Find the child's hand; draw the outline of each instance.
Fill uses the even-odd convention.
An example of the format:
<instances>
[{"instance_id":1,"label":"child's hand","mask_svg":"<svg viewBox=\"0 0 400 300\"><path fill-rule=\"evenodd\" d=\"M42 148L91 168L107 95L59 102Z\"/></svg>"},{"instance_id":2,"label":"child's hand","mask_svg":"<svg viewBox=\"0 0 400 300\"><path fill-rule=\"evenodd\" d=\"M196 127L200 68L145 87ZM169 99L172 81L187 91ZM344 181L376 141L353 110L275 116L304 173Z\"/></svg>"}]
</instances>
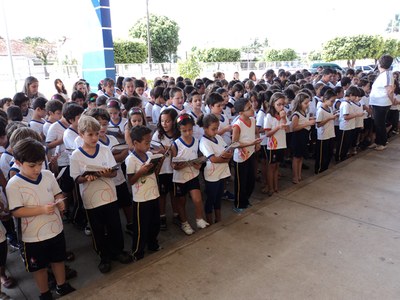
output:
<instances>
[{"instance_id":1,"label":"child's hand","mask_svg":"<svg viewBox=\"0 0 400 300\"><path fill-rule=\"evenodd\" d=\"M257 138L254 142L255 145L260 144L262 142L263 138Z\"/></svg>"},{"instance_id":2,"label":"child's hand","mask_svg":"<svg viewBox=\"0 0 400 300\"><path fill-rule=\"evenodd\" d=\"M361 112L357 114L357 117L361 117L364 116L364 112Z\"/></svg>"},{"instance_id":3,"label":"child's hand","mask_svg":"<svg viewBox=\"0 0 400 300\"><path fill-rule=\"evenodd\" d=\"M282 118L286 117L287 115L285 111L286 110L282 110L279 112L279 116Z\"/></svg>"},{"instance_id":4,"label":"child's hand","mask_svg":"<svg viewBox=\"0 0 400 300\"><path fill-rule=\"evenodd\" d=\"M113 172L114 171L110 168L107 168L98 172L100 176L105 177L110 177Z\"/></svg>"},{"instance_id":5,"label":"child's hand","mask_svg":"<svg viewBox=\"0 0 400 300\"><path fill-rule=\"evenodd\" d=\"M87 175L83 178L85 178L87 182L91 182L97 179L98 177L94 175Z\"/></svg>"},{"instance_id":6,"label":"child's hand","mask_svg":"<svg viewBox=\"0 0 400 300\"><path fill-rule=\"evenodd\" d=\"M48 204L41 207L43 207L43 213L49 215L54 214L55 210L55 205L51 203L52 204Z\"/></svg>"},{"instance_id":7,"label":"child's hand","mask_svg":"<svg viewBox=\"0 0 400 300\"><path fill-rule=\"evenodd\" d=\"M261 145L260 144L256 144L255 146L255 150L256 152L260 150L261 149Z\"/></svg>"},{"instance_id":8,"label":"child's hand","mask_svg":"<svg viewBox=\"0 0 400 300\"><path fill-rule=\"evenodd\" d=\"M310 124L308 125L312 125L310 126L315 125L316 120L314 119L310 119L308 123Z\"/></svg>"},{"instance_id":9,"label":"child's hand","mask_svg":"<svg viewBox=\"0 0 400 300\"><path fill-rule=\"evenodd\" d=\"M65 205L64 201L66 198L59 197L55 199L55 207L56 205L60 212L61 212L65 210Z\"/></svg>"},{"instance_id":10,"label":"child's hand","mask_svg":"<svg viewBox=\"0 0 400 300\"><path fill-rule=\"evenodd\" d=\"M180 170L184 168L185 166L186 168L186 163L182 162L174 162L176 163L172 163L172 168L175 170Z\"/></svg>"},{"instance_id":11,"label":"child's hand","mask_svg":"<svg viewBox=\"0 0 400 300\"><path fill-rule=\"evenodd\" d=\"M224 151L221 155L220 157L224 159L231 159L233 155L233 152L230 150L226 151Z\"/></svg>"},{"instance_id":12,"label":"child's hand","mask_svg":"<svg viewBox=\"0 0 400 300\"><path fill-rule=\"evenodd\" d=\"M232 125L227 125L229 126L224 127L222 131L223 131L223 133L227 132L231 132L232 130Z\"/></svg>"},{"instance_id":13,"label":"child's hand","mask_svg":"<svg viewBox=\"0 0 400 300\"><path fill-rule=\"evenodd\" d=\"M148 173L151 169L153 166L153 164L151 163L147 164L143 164L139 170L138 172L143 175Z\"/></svg>"},{"instance_id":14,"label":"child's hand","mask_svg":"<svg viewBox=\"0 0 400 300\"><path fill-rule=\"evenodd\" d=\"M287 124L281 124L277 127L280 129L286 130L285 129L290 125Z\"/></svg>"}]
</instances>

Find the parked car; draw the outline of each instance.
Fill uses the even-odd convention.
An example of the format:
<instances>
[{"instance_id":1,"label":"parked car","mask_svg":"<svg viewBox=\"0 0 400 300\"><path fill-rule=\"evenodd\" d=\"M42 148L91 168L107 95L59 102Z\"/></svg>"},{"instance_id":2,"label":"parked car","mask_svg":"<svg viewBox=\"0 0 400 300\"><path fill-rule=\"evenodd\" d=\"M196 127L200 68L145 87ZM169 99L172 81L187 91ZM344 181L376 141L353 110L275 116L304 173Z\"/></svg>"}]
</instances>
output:
<instances>
[{"instance_id":1,"label":"parked car","mask_svg":"<svg viewBox=\"0 0 400 300\"><path fill-rule=\"evenodd\" d=\"M361 66L355 66L354 69L357 70L362 70L362 72L367 73L372 72L370 71L374 71L374 68L369 65L365 65Z\"/></svg>"},{"instance_id":2,"label":"parked car","mask_svg":"<svg viewBox=\"0 0 400 300\"><path fill-rule=\"evenodd\" d=\"M326 68L330 68L341 72L342 73L344 72L343 68L338 65L334 63L321 62L319 63L313 63L310 67L309 71L312 73L313 73L317 72L317 68L319 67Z\"/></svg>"}]
</instances>

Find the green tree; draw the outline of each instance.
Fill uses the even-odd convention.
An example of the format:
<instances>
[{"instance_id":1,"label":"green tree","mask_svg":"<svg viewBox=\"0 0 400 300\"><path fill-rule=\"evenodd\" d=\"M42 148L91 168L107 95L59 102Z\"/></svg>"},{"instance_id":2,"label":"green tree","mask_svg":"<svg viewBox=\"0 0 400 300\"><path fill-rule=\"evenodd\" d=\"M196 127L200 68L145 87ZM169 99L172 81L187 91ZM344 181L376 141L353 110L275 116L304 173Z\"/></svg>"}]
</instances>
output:
<instances>
[{"instance_id":1,"label":"green tree","mask_svg":"<svg viewBox=\"0 0 400 300\"><path fill-rule=\"evenodd\" d=\"M195 55L189 55L188 59L185 61L178 61L178 70L180 75L186 78L189 78L193 80L198 77L199 77L200 74L202 69L201 65L198 60L197 60Z\"/></svg>"},{"instance_id":2,"label":"green tree","mask_svg":"<svg viewBox=\"0 0 400 300\"><path fill-rule=\"evenodd\" d=\"M384 42L382 36L364 35L359 35L353 36L338 37L331 40L326 43L323 48L323 58L328 61L339 60L347 60L347 65L350 67L354 67L356 60L359 59L374 58L379 57Z\"/></svg>"},{"instance_id":3,"label":"green tree","mask_svg":"<svg viewBox=\"0 0 400 300\"><path fill-rule=\"evenodd\" d=\"M380 56L384 54L388 54L394 57L396 57L400 56L400 40L389 38L391 39L388 39L384 40L381 51L381 53L375 57L374 56L375 60L379 59Z\"/></svg>"},{"instance_id":4,"label":"green tree","mask_svg":"<svg viewBox=\"0 0 400 300\"><path fill-rule=\"evenodd\" d=\"M267 38L262 42L260 42L258 38L256 38L247 45L242 47L241 50L246 53L253 53L257 54L262 53L265 48L267 48L269 43Z\"/></svg>"},{"instance_id":5,"label":"green tree","mask_svg":"<svg viewBox=\"0 0 400 300\"><path fill-rule=\"evenodd\" d=\"M322 53L319 51L314 51L316 50L312 51L308 54L308 59L311 61L318 61L322 60Z\"/></svg>"},{"instance_id":6,"label":"green tree","mask_svg":"<svg viewBox=\"0 0 400 300\"><path fill-rule=\"evenodd\" d=\"M179 39L179 27L177 23L165 16L150 15L149 21L150 41L151 47L152 61L156 63L170 62L177 53L177 48L180 42ZM147 21L145 17L135 23L135 24L129 31L130 35L134 38L142 39L147 45Z\"/></svg>"},{"instance_id":7,"label":"green tree","mask_svg":"<svg viewBox=\"0 0 400 300\"><path fill-rule=\"evenodd\" d=\"M222 48L209 48L211 49L197 50L197 51L195 55L199 61L206 62L236 62L240 60L240 50L238 49Z\"/></svg>"},{"instance_id":8,"label":"green tree","mask_svg":"<svg viewBox=\"0 0 400 300\"><path fill-rule=\"evenodd\" d=\"M141 42L125 41L114 41L114 55L115 63L118 64L140 63L144 63L146 61L148 53L147 52L147 48L145 44Z\"/></svg>"},{"instance_id":9,"label":"green tree","mask_svg":"<svg viewBox=\"0 0 400 300\"><path fill-rule=\"evenodd\" d=\"M298 56L294 50L290 48L286 48L286 49L279 50L275 49L270 49L265 52L264 59L267 61L292 61L297 59L299 57Z\"/></svg>"},{"instance_id":10,"label":"green tree","mask_svg":"<svg viewBox=\"0 0 400 300\"><path fill-rule=\"evenodd\" d=\"M55 59L56 51L56 45L53 43L48 42L47 40L41 37L33 37L27 36L29 37L25 37L22 41L26 44L27 44L31 51L33 52L37 59L39 59L42 63L44 67L45 78L49 78L49 74L46 66L49 64L50 60Z\"/></svg>"}]
</instances>

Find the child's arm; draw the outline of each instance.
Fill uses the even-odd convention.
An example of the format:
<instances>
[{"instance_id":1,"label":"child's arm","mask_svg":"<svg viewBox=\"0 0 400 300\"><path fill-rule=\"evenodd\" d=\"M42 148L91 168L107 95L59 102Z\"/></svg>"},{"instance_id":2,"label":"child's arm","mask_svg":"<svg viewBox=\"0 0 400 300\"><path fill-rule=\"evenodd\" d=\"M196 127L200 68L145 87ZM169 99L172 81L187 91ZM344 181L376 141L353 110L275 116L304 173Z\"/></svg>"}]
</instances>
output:
<instances>
[{"instance_id":1,"label":"child's arm","mask_svg":"<svg viewBox=\"0 0 400 300\"><path fill-rule=\"evenodd\" d=\"M346 121L354 118L363 116L364 114L360 112L361 113L347 114L346 114L343 116Z\"/></svg>"},{"instance_id":2,"label":"child's arm","mask_svg":"<svg viewBox=\"0 0 400 300\"><path fill-rule=\"evenodd\" d=\"M132 140L130 136L128 126L126 125L124 136L125 136L125 140L128 145L129 149L133 149L133 145Z\"/></svg>"},{"instance_id":3,"label":"child's arm","mask_svg":"<svg viewBox=\"0 0 400 300\"><path fill-rule=\"evenodd\" d=\"M213 163L227 163L229 162L233 155L234 154L230 151L223 151L220 156L213 155L209 157L209 160Z\"/></svg>"},{"instance_id":4,"label":"child's arm","mask_svg":"<svg viewBox=\"0 0 400 300\"><path fill-rule=\"evenodd\" d=\"M216 133L219 135L223 135L225 133L229 131L229 132L232 131L232 126L230 125L228 125L226 126Z\"/></svg>"},{"instance_id":5,"label":"child's arm","mask_svg":"<svg viewBox=\"0 0 400 300\"><path fill-rule=\"evenodd\" d=\"M128 180L131 185L135 184L145 173L146 175L153 166L153 164L143 164L139 170L135 173L133 174L128 174Z\"/></svg>"},{"instance_id":6,"label":"child's arm","mask_svg":"<svg viewBox=\"0 0 400 300\"><path fill-rule=\"evenodd\" d=\"M128 155L128 151L129 151L127 148L126 150L122 150L122 151L117 153L113 153L114 158L118 163L123 162Z\"/></svg>"},{"instance_id":7,"label":"child's arm","mask_svg":"<svg viewBox=\"0 0 400 300\"><path fill-rule=\"evenodd\" d=\"M319 128L323 126L329 122L329 121L337 119L339 115L337 114L335 114L331 117L329 117L324 120L323 120L316 122L316 126Z\"/></svg>"},{"instance_id":8,"label":"child's arm","mask_svg":"<svg viewBox=\"0 0 400 300\"><path fill-rule=\"evenodd\" d=\"M61 139L57 139L51 142L48 142L47 145L46 145L48 149L51 149L57 147L59 145L63 144L63 137L59 138Z\"/></svg>"},{"instance_id":9,"label":"child's arm","mask_svg":"<svg viewBox=\"0 0 400 300\"><path fill-rule=\"evenodd\" d=\"M172 163L172 158L176 157L177 153L177 149L175 144L174 143L171 147L171 165L174 170L180 170L186 167L186 163L182 162L181 163L173 162Z\"/></svg>"},{"instance_id":10,"label":"child's arm","mask_svg":"<svg viewBox=\"0 0 400 300\"><path fill-rule=\"evenodd\" d=\"M242 148L255 145L261 143L262 139L260 138L256 138L253 142L245 143L240 143L239 141L240 135L240 130L239 126L233 126L232 137L232 143L237 142L239 142L240 145L238 148Z\"/></svg>"},{"instance_id":11,"label":"child's arm","mask_svg":"<svg viewBox=\"0 0 400 300\"><path fill-rule=\"evenodd\" d=\"M32 207L23 207L17 208L12 211L12 215L17 218L28 217L33 217L44 214L50 215L54 213L55 211L55 205L51 203L50 204Z\"/></svg>"},{"instance_id":12,"label":"child's arm","mask_svg":"<svg viewBox=\"0 0 400 300\"><path fill-rule=\"evenodd\" d=\"M299 131L303 129L308 126L314 125L315 124L315 120L309 120L303 124L299 124L299 116L296 114L292 116L292 125L293 131Z\"/></svg>"}]
</instances>

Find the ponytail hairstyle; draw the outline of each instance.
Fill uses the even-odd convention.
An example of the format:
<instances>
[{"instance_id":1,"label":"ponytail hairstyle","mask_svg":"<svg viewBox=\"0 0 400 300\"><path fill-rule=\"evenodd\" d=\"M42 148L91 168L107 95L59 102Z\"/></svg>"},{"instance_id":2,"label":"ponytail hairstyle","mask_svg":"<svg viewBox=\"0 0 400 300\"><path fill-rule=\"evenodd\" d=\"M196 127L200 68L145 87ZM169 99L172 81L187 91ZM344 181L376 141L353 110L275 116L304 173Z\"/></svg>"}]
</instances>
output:
<instances>
[{"instance_id":1,"label":"ponytail hairstyle","mask_svg":"<svg viewBox=\"0 0 400 300\"><path fill-rule=\"evenodd\" d=\"M204 114L200 116L197 121L197 125L203 128L208 128L211 124L218 123L219 125L219 121L218 117L213 114Z\"/></svg>"}]
</instances>

